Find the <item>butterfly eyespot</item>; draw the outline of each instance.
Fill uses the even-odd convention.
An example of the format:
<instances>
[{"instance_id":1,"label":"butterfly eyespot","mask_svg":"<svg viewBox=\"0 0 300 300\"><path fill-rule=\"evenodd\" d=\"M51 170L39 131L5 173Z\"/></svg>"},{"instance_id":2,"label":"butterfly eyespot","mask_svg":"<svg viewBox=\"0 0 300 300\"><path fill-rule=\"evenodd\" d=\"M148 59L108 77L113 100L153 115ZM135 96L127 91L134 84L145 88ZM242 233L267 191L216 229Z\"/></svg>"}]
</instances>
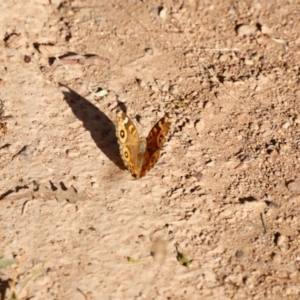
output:
<instances>
[{"instance_id":1,"label":"butterfly eyespot","mask_svg":"<svg viewBox=\"0 0 300 300\"><path fill-rule=\"evenodd\" d=\"M120 137L123 138L125 137L125 132L126 131L122 130L120 132Z\"/></svg>"},{"instance_id":2,"label":"butterfly eyespot","mask_svg":"<svg viewBox=\"0 0 300 300\"><path fill-rule=\"evenodd\" d=\"M157 137L157 142L160 147L163 143L164 141L164 136L165 135L161 134Z\"/></svg>"},{"instance_id":3,"label":"butterfly eyespot","mask_svg":"<svg viewBox=\"0 0 300 300\"><path fill-rule=\"evenodd\" d=\"M128 148L126 147L124 148L122 154L123 152L123 159L127 162L131 161L130 160L130 152Z\"/></svg>"}]
</instances>

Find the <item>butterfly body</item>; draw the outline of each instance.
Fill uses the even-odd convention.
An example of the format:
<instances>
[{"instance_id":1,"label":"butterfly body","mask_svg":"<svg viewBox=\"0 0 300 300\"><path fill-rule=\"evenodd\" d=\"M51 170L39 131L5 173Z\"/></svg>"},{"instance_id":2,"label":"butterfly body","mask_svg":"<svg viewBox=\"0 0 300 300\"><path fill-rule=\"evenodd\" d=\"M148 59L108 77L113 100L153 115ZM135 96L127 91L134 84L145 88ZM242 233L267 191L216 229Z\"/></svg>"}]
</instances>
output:
<instances>
[{"instance_id":1,"label":"butterfly body","mask_svg":"<svg viewBox=\"0 0 300 300\"><path fill-rule=\"evenodd\" d=\"M140 138L137 130L135 126L128 116L123 111L117 114L116 129L116 133L120 147L120 153L124 163L133 176L137 178L144 176L147 171L152 168L159 158L160 150L162 147L170 125L166 116L162 118L155 124L146 138Z\"/></svg>"}]
</instances>

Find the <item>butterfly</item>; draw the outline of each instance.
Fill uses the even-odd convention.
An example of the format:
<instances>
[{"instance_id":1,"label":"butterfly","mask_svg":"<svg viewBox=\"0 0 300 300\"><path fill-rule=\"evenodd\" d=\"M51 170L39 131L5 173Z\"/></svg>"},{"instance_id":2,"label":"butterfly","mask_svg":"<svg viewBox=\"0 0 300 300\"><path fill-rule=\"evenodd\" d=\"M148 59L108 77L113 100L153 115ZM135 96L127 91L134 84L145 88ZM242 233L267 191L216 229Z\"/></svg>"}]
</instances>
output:
<instances>
[{"instance_id":1,"label":"butterfly","mask_svg":"<svg viewBox=\"0 0 300 300\"><path fill-rule=\"evenodd\" d=\"M165 141L170 125L167 114L161 118L153 127L146 138L140 138L137 129L130 118L124 112L120 112L117 114L116 125L116 134L119 142L120 154L124 164L134 177L139 178L144 176L157 162L160 154L160 151Z\"/></svg>"}]
</instances>

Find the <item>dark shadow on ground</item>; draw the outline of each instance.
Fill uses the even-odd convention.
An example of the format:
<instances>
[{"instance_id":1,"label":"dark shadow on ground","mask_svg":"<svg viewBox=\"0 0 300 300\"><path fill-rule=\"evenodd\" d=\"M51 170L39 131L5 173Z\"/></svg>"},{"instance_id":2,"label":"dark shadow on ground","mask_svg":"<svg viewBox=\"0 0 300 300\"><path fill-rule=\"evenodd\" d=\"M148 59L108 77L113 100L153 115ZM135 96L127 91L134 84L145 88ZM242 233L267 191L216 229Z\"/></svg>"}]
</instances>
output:
<instances>
[{"instance_id":1,"label":"dark shadow on ground","mask_svg":"<svg viewBox=\"0 0 300 300\"><path fill-rule=\"evenodd\" d=\"M121 169L125 169L124 165L121 159L119 152L119 147L117 139L115 132L115 126L113 122L98 108L88 101L83 97L72 90L68 86L60 85L69 89L69 91L63 91L64 97L66 101L71 108L74 114L79 120L83 122L83 126L90 132L91 136L99 149L117 166Z\"/></svg>"}]
</instances>

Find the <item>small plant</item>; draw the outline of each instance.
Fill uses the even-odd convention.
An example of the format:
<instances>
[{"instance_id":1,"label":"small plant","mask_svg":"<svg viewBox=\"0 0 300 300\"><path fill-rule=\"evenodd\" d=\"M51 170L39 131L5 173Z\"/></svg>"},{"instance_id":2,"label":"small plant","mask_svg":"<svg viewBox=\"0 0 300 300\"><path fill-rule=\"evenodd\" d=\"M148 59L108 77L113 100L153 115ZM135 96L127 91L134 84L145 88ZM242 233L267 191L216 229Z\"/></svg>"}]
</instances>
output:
<instances>
[{"instance_id":1,"label":"small plant","mask_svg":"<svg viewBox=\"0 0 300 300\"><path fill-rule=\"evenodd\" d=\"M17 289L16 290L17 284L18 284L17 279L19 275L19 266L21 262L22 262L24 258L24 254L22 254L19 260L13 259L0 259L0 295L1 299L14 300L18 300L23 290L29 282L33 280L38 274L39 270L34 271L20 286L19 284ZM18 265L16 269L13 274L12 278L6 281L2 281L2 270L6 267L13 264L17 263ZM7 298L6 296L6 292L8 292Z\"/></svg>"},{"instance_id":2,"label":"small plant","mask_svg":"<svg viewBox=\"0 0 300 300\"><path fill-rule=\"evenodd\" d=\"M177 257L176 255L177 260L181 265L186 267L189 268L189 267L192 262L192 260L186 257L183 253L179 252L178 247L176 244L175 246L177 254Z\"/></svg>"}]
</instances>

